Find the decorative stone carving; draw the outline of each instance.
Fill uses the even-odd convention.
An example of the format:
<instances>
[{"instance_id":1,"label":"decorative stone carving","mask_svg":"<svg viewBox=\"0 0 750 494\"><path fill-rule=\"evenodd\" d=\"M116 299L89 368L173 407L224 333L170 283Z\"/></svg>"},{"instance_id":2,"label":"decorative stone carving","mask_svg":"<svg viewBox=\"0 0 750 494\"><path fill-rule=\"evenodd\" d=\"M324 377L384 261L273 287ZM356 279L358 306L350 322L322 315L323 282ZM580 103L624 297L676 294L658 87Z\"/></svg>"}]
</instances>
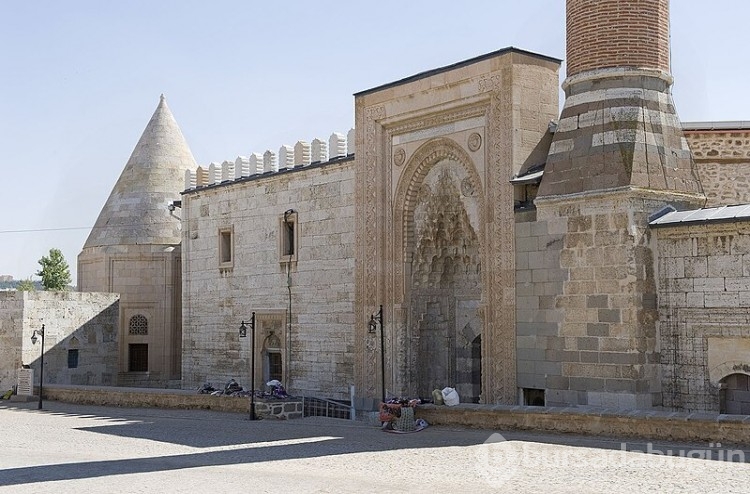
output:
<instances>
[{"instance_id":1,"label":"decorative stone carving","mask_svg":"<svg viewBox=\"0 0 750 494\"><path fill-rule=\"evenodd\" d=\"M474 185L469 177L465 177L461 182L461 192L464 196L469 197L476 196L476 190Z\"/></svg>"},{"instance_id":2,"label":"decorative stone carving","mask_svg":"<svg viewBox=\"0 0 750 494\"><path fill-rule=\"evenodd\" d=\"M199 187L208 185L208 175L207 170L203 169L205 168L199 166L196 170L196 186Z\"/></svg>"},{"instance_id":3,"label":"decorative stone carving","mask_svg":"<svg viewBox=\"0 0 750 494\"><path fill-rule=\"evenodd\" d=\"M184 186L186 190L196 188L197 177L197 173L189 169L185 171L185 181Z\"/></svg>"},{"instance_id":4,"label":"decorative stone carving","mask_svg":"<svg viewBox=\"0 0 750 494\"><path fill-rule=\"evenodd\" d=\"M208 185L216 184L221 182L221 165L215 162L211 162L208 169Z\"/></svg>"},{"instance_id":5,"label":"decorative stone carving","mask_svg":"<svg viewBox=\"0 0 750 494\"><path fill-rule=\"evenodd\" d=\"M303 166L311 164L311 146L308 142L304 141L299 141L295 144L294 151L294 166Z\"/></svg>"},{"instance_id":6,"label":"decorative stone carving","mask_svg":"<svg viewBox=\"0 0 750 494\"><path fill-rule=\"evenodd\" d=\"M267 150L263 156L263 172L278 172L279 166L277 160L276 154L269 150Z\"/></svg>"},{"instance_id":7,"label":"decorative stone carving","mask_svg":"<svg viewBox=\"0 0 750 494\"><path fill-rule=\"evenodd\" d=\"M234 178L239 179L250 175L250 168L249 159L244 156L238 156L235 161L234 166Z\"/></svg>"},{"instance_id":8,"label":"decorative stone carving","mask_svg":"<svg viewBox=\"0 0 750 494\"><path fill-rule=\"evenodd\" d=\"M393 161L394 165L398 166L402 166L404 163L406 158L406 154L403 148L397 148L394 153L393 157Z\"/></svg>"},{"instance_id":9,"label":"decorative stone carving","mask_svg":"<svg viewBox=\"0 0 750 494\"><path fill-rule=\"evenodd\" d=\"M260 174L264 172L264 157L259 153L252 153L249 158L249 167L250 175Z\"/></svg>"},{"instance_id":10,"label":"decorative stone carving","mask_svg":"<svg viewBox=\"0 0 750 494\"><path fill-rule=\"evenodd\" d=\"M233 161L225 160L221 166L221 182L230 181L234 179L235 165Z\"/></svg>"},{"instance_id":11,"label":"decorative stone carving","mask_svg":"<svg viewBox=\"0 0 750 494\"><path fill-rule=\"evenodd\" d=\"M469 149L473 152L477 151L481 147L482 141L481 135L475 132L470 134L467 141L467 145Z\"/></svg>"},{"instance_id":12,"label":"decorative stone carving","mask_svg":"<svg viewBox=\"0 0 750 494\"><path fill-rule=\"evenodd\" d=\"M292 146L288 145L282 145L279 150L279 163L278 168L294 168L294 150Z\"/></svg>"},{"instance_id":13,"label":"decorative stone carving","mask_svg":"<svg viewBox=\"0 0 750 494\"><path fill-rule=\"evenodd\" d=\"M323 140L318 138L314 138L312 142L311 147L311 160L313 163L320 162L324 162L328 160L328 147L327 143Z\"/></svg>"},{"instance_id":14,"label":"decorative stone carving","mask_svg":"<svg viewBox=\"0 0 750 494\"><path fill-rule=\"evenodd\" d=\"M348 131L347 136L347 152L350 156L351 155L355 153L355 130L356 129L352 128Z\"/></svg>"},{"instance_id":15,"label":"decorative stone carving","mask_svg":"<svg viewBox=\"0 0 750 494\"><path fill-rule=\"evenodd\" d=\"M347 155L347 150L346 137L343 133L333 132L329 139L329 148L330 158L342 157Z\"/></svg>"}]
</instances>

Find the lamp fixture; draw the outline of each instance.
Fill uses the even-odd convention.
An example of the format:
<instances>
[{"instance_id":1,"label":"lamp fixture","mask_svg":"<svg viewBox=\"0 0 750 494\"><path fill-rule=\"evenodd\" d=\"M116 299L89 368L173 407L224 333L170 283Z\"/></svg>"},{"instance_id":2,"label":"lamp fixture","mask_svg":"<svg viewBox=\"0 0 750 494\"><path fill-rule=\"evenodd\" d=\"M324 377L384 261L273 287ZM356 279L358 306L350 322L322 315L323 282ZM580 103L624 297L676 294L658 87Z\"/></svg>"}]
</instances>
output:
<instances>
[{"instance_id":1,"label":"lamp fixture","mask_svg":"<svg viewBox=\"0 0 750 494\"><path fill-rule=\"evenodd\" d=\"M31 338L32 344L36 344L38 340L37 335L41 336L41 343L40 366L40 377L39 396L38 409L41 410L43 405L43 400L42 396L43 392L44 362L44 348L45 326L43 323L41 329L33 331Z\"/></svg>"},{"instance_id":2,"label":"lamp fixture","mask_svg":"<svg viewBox=\"0 0 750 494\"><path fill-rule=\"evenodd\" d=\"M382 400L384 403L386 398L385 385L385 360L384 355L385 351L384 342L383 306L384 305L380 305L377 313L371 314L370 319L368 322L368 333L374 334L379 326L380 328L380 340L381 374L381 394Z\"/></svg>"},{"instance_id":3,"label":"lamp fixture","mask_svg":"<svg viewBox=\"0 0 750 494\"><path fill-rule=\"evenodd\" d=\"M257 420L254 403L255 391L255 338L256 314L253 310L249 324L249 327L251 331L251 384L252 388L250 398L250 420ZM243 338L247 337L248 326L243 319L239 328L239 337Z\"/></svg>"}]
</instances>

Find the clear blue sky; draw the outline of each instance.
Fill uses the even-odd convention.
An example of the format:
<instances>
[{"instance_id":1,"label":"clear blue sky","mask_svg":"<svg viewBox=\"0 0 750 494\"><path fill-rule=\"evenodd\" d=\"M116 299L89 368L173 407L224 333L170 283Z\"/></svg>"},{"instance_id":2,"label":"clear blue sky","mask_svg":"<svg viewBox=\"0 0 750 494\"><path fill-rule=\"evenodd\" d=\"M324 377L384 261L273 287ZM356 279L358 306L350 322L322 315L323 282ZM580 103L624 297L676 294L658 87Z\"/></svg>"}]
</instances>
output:
<instances>
[{"instance_id":1,"label":"clear blue sky","mask_svg":"<svg viewBox=\"0 0 750 494\"><path fill-rule=\"evenodd\" d=\"M294 2L158 0L101 1L47 0L16 2L0 0L0 146L3 206L0 222L0 273L26 279L39 268L37 261L53 247L61 248L75 275L76 259L99 212L163 93L197 160L202 165L318 137L327 138L333 130L345 132L353 126L354 113L352 93L509 46L565 59L564 0L410 1L345 2L341 1ZM750 120L749 71L747 48L750 2L739 0L673 0L672 5L672 59L675 103L682 121ZM71 229L67 230L23 232L17 230Z\"/></svg>"}]
</instances>

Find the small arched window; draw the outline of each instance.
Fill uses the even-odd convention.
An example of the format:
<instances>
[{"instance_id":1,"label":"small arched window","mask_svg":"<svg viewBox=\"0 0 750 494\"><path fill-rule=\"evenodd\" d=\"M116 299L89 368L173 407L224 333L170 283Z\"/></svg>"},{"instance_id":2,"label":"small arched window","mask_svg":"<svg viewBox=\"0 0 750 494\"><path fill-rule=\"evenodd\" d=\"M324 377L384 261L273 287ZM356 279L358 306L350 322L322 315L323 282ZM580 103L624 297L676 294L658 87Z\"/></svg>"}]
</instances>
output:
<instances>
[{"instance_id":1,"label":"small arched window","mask_svg":"<svg viewBox=\"0 0 750 494\"><path fill-rule=\"evenodd\" d=\"M129 323L129 335L148 335L148 321L146 317L140 314L138 314L131 317Z\"/></svg>"}]
</instances>

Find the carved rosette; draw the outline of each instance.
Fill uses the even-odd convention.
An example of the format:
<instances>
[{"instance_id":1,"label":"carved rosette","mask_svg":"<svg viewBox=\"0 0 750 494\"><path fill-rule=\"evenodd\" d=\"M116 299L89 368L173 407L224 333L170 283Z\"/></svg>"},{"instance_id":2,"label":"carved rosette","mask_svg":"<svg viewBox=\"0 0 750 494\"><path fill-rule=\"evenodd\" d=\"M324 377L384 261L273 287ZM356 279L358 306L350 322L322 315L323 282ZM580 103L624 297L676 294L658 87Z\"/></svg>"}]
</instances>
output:
<instances>
[{"instance_id":1,"label":"carved rosette","mask_svg":"<svg viewBox=\"0 0 750 494\"><path fill-rule=\"evenodd\" d=\"M393 161L394 165L398 166L402 166L404 163L406 158L406 154L404 149L402 148L397 148L394 153L393 156Z\"/></svg>"},{"instance_id":2,"label":"carved rosette","mask_svg":"<svg viewBox=\"0 0 750 494\"><path fill-rule=\"evenodd\" d=\"M467 146L471 152L476 152L480 148L482 143L482 139L480 133L475 132L470 134L467 140Z\"/></svg>"}]
</instances>

